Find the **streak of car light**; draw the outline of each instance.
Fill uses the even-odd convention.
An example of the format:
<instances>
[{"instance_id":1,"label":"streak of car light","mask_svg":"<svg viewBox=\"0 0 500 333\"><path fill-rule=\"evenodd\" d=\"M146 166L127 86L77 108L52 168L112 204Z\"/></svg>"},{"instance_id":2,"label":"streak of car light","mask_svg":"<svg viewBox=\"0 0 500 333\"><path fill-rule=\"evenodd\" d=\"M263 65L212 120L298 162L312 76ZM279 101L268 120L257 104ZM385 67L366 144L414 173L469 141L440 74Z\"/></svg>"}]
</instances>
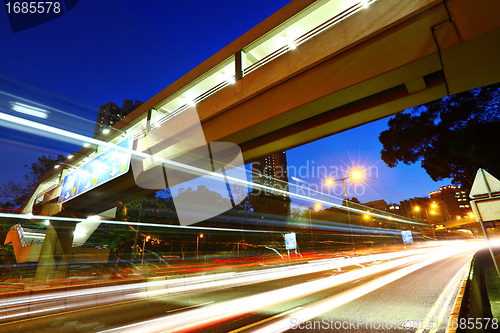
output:
<instances>
[{"instance_id":1,"label":"streak of car light","mask_svg":"<svg viewBox=\"0 0 500 333\"><path fill-rule=\"evenodd\" d=\"M435 249L407 258L398 259L375 266L357 270L280 289L217 304L143 322L108 330L104 332L172 332L199 329L210 325L264 309L277 304L282 303L358 279L402 266L409 263L417 264L406 267L393 274L389 274L390 278L385 279L381 278L369 283L366 288L364 284L352 296L359 297L392 281L395 277L399 278L436 261L462 252L470 251L472 247L476 248L480 245L476 243L468 247ZM342 294L342 301L347 302L351 299L348 295Z\"/></svg>"}]
</instances>

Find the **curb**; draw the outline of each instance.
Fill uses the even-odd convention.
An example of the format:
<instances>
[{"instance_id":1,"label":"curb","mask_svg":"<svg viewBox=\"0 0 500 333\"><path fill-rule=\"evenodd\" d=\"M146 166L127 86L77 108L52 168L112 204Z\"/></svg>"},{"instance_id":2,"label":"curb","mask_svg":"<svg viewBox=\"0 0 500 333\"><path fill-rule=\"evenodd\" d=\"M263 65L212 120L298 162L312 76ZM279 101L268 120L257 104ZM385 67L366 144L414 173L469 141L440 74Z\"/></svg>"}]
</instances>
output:
<instances>
[{"instance_id":1,"label":"curb","mask_svg":"<svg viewBox=\"0 0 500 333\"><path fill-rule=\"evenodd\" d=\"M457 329L453 327L453 321L456 319L458 322L461 307L462 305L463 298L468 280L473 262L472 258L468 265L468 267L464 273L462 278L462 282L454 304L453 309L451 313L448 321L448 325L445 333L455 333Z\"/></svg>"}]
</instances>

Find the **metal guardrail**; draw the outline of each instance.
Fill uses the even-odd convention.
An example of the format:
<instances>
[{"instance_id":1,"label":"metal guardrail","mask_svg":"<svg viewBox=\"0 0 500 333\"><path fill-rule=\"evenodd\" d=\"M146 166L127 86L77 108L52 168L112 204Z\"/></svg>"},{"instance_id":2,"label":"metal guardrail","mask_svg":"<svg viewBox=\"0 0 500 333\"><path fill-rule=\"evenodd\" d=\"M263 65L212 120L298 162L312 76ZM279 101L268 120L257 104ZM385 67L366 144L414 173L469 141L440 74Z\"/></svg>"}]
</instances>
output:
<instances>
[{"instance_id":1,"label":"metal guardrail","mask_svg":"<svg viewBox=\"0 0 500 333\"><path fill-rule=\"evenodd\" d=\"M493 320L490 304L486 287L484 269L486 261L491 260L489 254L485 255L486 250L479 250L474 256L471 262L470 270L467 279L463 300L461 305L457 322L459 323L461 318L462 319L474 318L472 319L480 318L483 320L488 318ZM469 327L461 328L458 326L455 332L460 333L479 332L477 333L490 332L492 331L489 329L480 328L479 325L473 325L472 329Z\"/></svg>"},{"instance_id":2,"label":"metal guardrail","mask_svg":"<svg viewBox=\"0 0 500 333\"><path fill-rule=\"evenodd\" d=\"M35 205L41 203L39 202L43 202L43 198L44 195L60 186L62 186L62 182L57 182L59 183L54 184L46 189L42 191L38 194L37 195L35 201ZM41 198L42 198L42 199L38 199Z\"/></svg>"},{"instance_id":3,"label":"metal guardrail","mask_svg":"<svg viewBox=\"0 0 500 333\"><path fill-rule=\"evenodd\" d=\"M291 42L287 45L280 48L263 58L246 68L244 72L245 75L250 73L266 64L282 55L290 50L311 39L315 37L339 23L354 14L363 9L367 5L369 5L373 3L378 0L372 0L370 1L360 2L354 5L340 13L332 18L312 29L306 33Z\"/></svg>"}]
</instances>

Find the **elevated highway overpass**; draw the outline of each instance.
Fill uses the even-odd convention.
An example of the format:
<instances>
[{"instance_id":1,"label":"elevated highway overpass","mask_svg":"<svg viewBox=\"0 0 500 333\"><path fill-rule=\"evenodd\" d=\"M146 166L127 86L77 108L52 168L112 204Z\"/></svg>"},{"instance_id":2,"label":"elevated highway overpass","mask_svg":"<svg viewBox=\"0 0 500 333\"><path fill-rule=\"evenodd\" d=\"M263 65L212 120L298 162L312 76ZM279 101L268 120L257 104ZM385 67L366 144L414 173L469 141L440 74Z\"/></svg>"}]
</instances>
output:
<instances>
[{"instance_id":1,"label":"elevated highway overpass","mask_svg":"<svg viewBox=\"0 0 500 333\"><path fill-rule=\"evenodd\" d=\"M206 142L225 141L239 145L247 162L272 152L292 148L399 112L407 108L460 92L500 81L500 2L493 0L470 1L464 0L437 1L433 0L366 1L341 1L300 1L290 3L156 95L115 126L119 130L134 135L137 150L148 149L165 158L172 158L181 154L172 148L162 151L156 148L169 141L175 147L175 138L186 132L186 126L176 122L175 116L195 104ZM144 195L147 191L141 191L130 181L130 186L124 180L131 177L126 175L101 190L109 197L110 192ZM98 137L107 142L117 141L121 136L119 131ZM101 147L82 148L79 153L86 156L100 152ZM157 127L166 122L176 125L169 125L170 134ZM53 172L40 180L43 182L54 176ZM69 207L77 204L75 199L65 204Z\"/></svg>"},{"instance_id":2,"label":"elevated highway overpass","mask_svg":"<svg viewBox=\"0 0 500 333\"><path fill-rule=\"evenodd\" d=\"M185 150L180 138L191 128L180 121L178 115L195 105L206 142L224 141L239 145L246 162L276 151L292 148L396 113L408 108L453 94L500 81L500 2L496 0L396 0L360 1L343 0L321 1L302 0L290 3L154 96L115 126L118 131L100 135L99 140L115 143L122 137L121 131L134 136L134 150L150 152L165 159L173 159L182 155ZM57 201L60 191L62 171L54 170L42 178L23 211L43 211L48 215L64 213L97 214L129 200L155 191L138 187L131 171L120 177L60 205ZM82 148L78 154L92 157L103 150L99 145ZM143 162L144 170L162 169L163 165ZM82 156L65 162L78 166L84 163Z\"/></svg>"}]
</instances>

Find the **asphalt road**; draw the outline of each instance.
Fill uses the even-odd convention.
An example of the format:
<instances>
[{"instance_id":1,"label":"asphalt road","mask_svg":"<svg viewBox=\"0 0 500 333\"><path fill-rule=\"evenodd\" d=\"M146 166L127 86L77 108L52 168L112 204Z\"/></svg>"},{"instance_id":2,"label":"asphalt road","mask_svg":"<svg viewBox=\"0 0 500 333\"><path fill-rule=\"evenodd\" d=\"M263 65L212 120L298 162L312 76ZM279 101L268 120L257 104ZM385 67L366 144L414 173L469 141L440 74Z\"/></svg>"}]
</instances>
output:
<instances>
[{"instance_id":1,"label":"asphalt road","mask_svg":"<svg viewBox=\"0 0 500 333\"><path fill-rule=\"evenodd\" d=\"M359 318L372 323L372 327L361 324L358 329L349 328L337 330L343 332L415 332L417 329L401 329L397 326L392 329L376 328L380 322L396 324L400 324L407 320L424 320L434 308L434 317L441 315L444 319L440 324L438 332L444 332L451 308L454 302L456 291L449 287L446 294L442 293L463 266L471 259L473 251L435 262L351 301L318 314L298 326L299 320L294 316L304 310L320 308L325 301L336 305L343 302L337 298L343 295L355 293L357 288L362 288L380 280L390 272L397 273L402 267L397 267L386 271L342 284L274 305L265 307L261 310L232 317L230 320L220 320L217 324L212 323L196 328L201 332L226 332L258 330L270 331L269 325L277 324L281 327L289 328L293 332L330 332L337 329L338 323L348 321L359 323ZM175 295L169 295L148 299L57 314L0 325L0 332L97 332L163 317L167 320L174 315L186 313L246 297L312 281L322 282L324 278L361 270L360 266L351 266L340 270L332 270L238 287L193 292ZM365 266L377 266L386 262L375 262ZM441 303L434 306L442 294Z\"/></svg>"}]
</instances>

